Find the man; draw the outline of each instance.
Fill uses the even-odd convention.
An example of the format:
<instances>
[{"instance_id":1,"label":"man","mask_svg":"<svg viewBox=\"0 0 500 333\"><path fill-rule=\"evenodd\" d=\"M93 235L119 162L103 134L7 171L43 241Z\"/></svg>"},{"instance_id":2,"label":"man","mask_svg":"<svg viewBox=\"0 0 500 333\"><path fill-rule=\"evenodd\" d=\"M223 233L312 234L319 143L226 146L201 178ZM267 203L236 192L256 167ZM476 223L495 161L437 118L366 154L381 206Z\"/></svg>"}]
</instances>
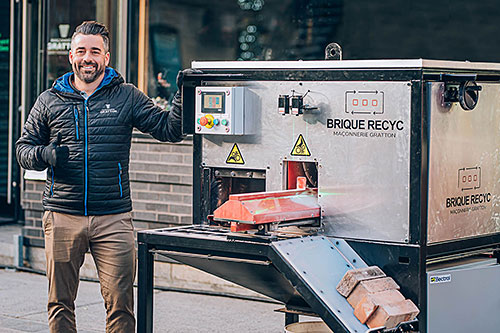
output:
<instances>
[{"instance_id":1,"label":"man","mask_svg":"<svg viewBox=\"0 0 500 333\"><path fill-rule=\"evenodd\" d=\"M135 254L129 179L129 159L132 131L134 127L143 132L149 133L158 140L176 142L182 140L181 121L181 106L179 94L174 97L172 110L168 112L156 107L149 98L132 85L126 83L116 71L108 66L110 60L108 31L105 26L93 21L87 21L78 26L73 34L69 58L73 71L59 78L52 87L40 95L34 105L25 124L22 136L16 143L17 160L24 169L47 170L47 178L43 199L44 210L43 223L49 285L48 310L50 332L76 332L74 306L79 280L79 270L89 248L96 265L107 314L106 332L134 332L135 326L133 299L133 284L135 273Z\"/></svg>"}]
</instances>

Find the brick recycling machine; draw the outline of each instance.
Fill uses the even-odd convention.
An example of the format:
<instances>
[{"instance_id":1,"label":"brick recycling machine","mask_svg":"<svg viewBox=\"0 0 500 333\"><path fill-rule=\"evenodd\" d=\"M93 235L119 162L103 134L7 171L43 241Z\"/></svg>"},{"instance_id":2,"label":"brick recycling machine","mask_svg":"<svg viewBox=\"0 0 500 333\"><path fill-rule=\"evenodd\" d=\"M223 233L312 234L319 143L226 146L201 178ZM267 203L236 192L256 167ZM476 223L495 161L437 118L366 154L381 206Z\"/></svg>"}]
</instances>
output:
<instances>
[{"instance_id":1,"label":"brick recycling machine","mask_svg":"<svg viewBox=\"0 0 500 333\"><path fill-rule=\"evenodd\" d=\"M316 313L334 332L498 332L500 325L500 263L500 64L420 60L347 60L260 62L193 62L192 67L202 72L186 76L182 93L184 106L183 125L185 133L194 135L193 225L138 232L139 265L138 332L152 332L153 254L158 253L266 295L283 303L287 323L298 321L298 314ZM396 327L371 328L357 320L348 302L335 288L347 271L376 265L400 286L401 293L419 308L419 317Z\"/></svg>"}]
</instances>

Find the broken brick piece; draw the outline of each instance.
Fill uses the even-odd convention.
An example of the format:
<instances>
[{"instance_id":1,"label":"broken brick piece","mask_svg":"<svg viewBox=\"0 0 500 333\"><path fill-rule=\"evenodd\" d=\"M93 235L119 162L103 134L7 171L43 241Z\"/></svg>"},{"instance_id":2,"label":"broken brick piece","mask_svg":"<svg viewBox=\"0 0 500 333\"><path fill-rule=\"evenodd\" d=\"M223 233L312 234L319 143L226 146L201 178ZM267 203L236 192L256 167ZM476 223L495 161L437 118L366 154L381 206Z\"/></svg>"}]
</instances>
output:
<instances>
[{"instance_id":1,"label":"broken brick piece","mask_svg":"<svg viewBox=\"0 0 500 333\"><path fill-rule=\"evenodd\" d=\"M370 317L376 310L380 305L396 303L402 302L406 299L404 297L398 290L392 289L371 294L367 294L356 306L354 309L354 315L359 319L361 323L365 324Z\"/></svg>"},{"instance_id":2,"label":"broken brick piece","mask_svg":"<svg viewBox=\"0 0 500 333\"><path fill-rule=\"evenodd\" d=\"M392 289L399 290L400 288L398 284L390 277L382 277L384 278L379 278L360 282L354 289L349 296L347 300L354 309L360 301L368 294L371 294L383 291Z\"/></svg>"},{"instance_id":3,"label":"broken brick piece","mask_svg":"<svg viewBox=\"0 0 500 333\"><path fill-rule=\"evenodd\" d=\"M405 300L405 301L397 303L380 305L372 316L368 320L366 323L369 328L373 328L385 326L387 328L393 328L397 326L400 322L412 320L418 315L419 311L415 304L410 300Z\"/></svg>"},{"instance_id":4,"label":"broken brick piece","mask_svg":"<svg viewBox=\"0 0 500 333\"><path fill-rule=\"evenodd\" d=\"M376 266L372 266L364 268L353 269L346 272L344 276L339 283L336 288L339 293L344 297L348 297L349 295L359 282L362 281L386 276L384 272L380 268Z\"/></svg>"}]
</instances>

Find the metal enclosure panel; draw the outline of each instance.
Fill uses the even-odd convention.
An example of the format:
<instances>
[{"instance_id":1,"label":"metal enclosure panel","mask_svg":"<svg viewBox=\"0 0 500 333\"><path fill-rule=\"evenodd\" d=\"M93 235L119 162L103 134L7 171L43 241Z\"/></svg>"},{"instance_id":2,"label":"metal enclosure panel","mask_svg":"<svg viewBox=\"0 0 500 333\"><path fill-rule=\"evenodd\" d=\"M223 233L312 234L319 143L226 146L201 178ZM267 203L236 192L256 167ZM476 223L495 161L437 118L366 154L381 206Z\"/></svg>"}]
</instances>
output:
<instances>
[{"instance_id":1,"label":"metal enclosure panel","mask_svg":"<svg viewBox=\"0 0 500 333\"><path fill-rule=\"evenodd\" d=\"M237 135L252 134L254 129L253 106L255 97L243 87L197 87L195 98L195 121L192 125L195 129L195 133L199 134L222 135ZM210 112L203 112L203 93L212 94L222 94L222 99L221 106L218 111ZM202 126L199 122L201 118L208 115L213 117L218 123L208 127ZM222 122L227 121L227 126Z\"/></svg>"},{"instance_id":2,"label":"metal enclosure panel","mask_svg":"<svg viewBox=\"0 0 500 333\"><path fill-rule=\"evenodd\" d=\"M407 82L347 82L251 81L237 83L245 86L259 98L256 102L256 135L240 137L203 136L202 163L207 166L266 170L266 191L285 190L283 160L318 162L318 194L325 230L328 235L352 238L404 242L408 239L409 221L409 165L411 84ZM304 94L304 104L317 108L299 116L278 114L278 95ZM291 153L300 135L302 134L311 156L292 156ZM233 146L236 142L246 164L226 164L226 160ZM347 105L357 99L357 105ZM231 87L231 82L220 83Z\"/></svg>"},{"instance_id":3,"label":"metal enclosure panel","mask_svg":"<svg viewBox=\"0 0 500 333\"><path fill-rule=\"evenodd\" d=\"M368 266L359 256L344 240L325 237L315 236L274 242L272 246L294 271L297 277L305 281L312 292L326 307L350 332L365 332L369 329L354 316L353 309L347 301L335 288L348 270L355 268L363 268ZM325 311L316 311L320 315L324 315Z\"/></svg>"},{"instance_id":4,"label":"metal enclosure panel","mask_svg":"<svg viewBox=\"0 0 500 333\"><path fill-rule=\"evenodd\" d=\"M476 108L472 111L464 111L458 103L446 106L443 102L444 83L429 83L430 130L428 217L428 242L432 243L491 234L500 232L500 88L500 84L479 83L482 88Z\"/></svg>"},{"instance_id":5,"label":"metal enclosure panel","mask_svg":"<svg viewBox=\"0 0 500 333\"><path fill-rule=\"evenodd\" d=\"M459 333L482 332L498 332L500 325L500 317L497 313L500 309L500 292L498 288L498 281L500 281L500 265L492 264L490 260L478 265L463 266L435 271L427 273L428 304L427 311L427 332L450 332ZM432 278L434 282L430 283Z\"/></svg>"},{"instance_id":6,"label":"metal enclosure panel","mask_svg":"<svg viewBox=\"0 0 500 333\"><path fill-rule=\"evenodd\" d=\"M221 61L193 61L191 67L197 69L240 69L274 69L278 70L291 69L296 69L300 70L309 69L369 69L406 69L417 68L465 70L500 70L500 64L496 63L473 62L463 61L431 60L423 59L378 59L376 60L351 60L333 61L329 60L297 61Z\"/></svg>"}]
</instances>

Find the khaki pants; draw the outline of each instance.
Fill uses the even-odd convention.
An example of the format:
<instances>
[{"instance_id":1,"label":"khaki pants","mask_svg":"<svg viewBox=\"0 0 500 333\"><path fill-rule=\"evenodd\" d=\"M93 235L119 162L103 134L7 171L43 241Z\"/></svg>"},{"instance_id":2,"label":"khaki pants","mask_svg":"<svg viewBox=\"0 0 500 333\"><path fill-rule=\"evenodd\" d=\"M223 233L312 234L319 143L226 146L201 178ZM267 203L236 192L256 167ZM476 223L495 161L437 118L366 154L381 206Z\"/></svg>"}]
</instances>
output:
<instances>
[{"instance_id":1,"label":"khaki pants","mask_svg":"<svg viewBox=\"0 0 500 333\"><path fill-rule=\"evenodd\" d=\"M48 316L50 332L76 332L75 309L74 302L76 298L79 281L79 270L84 261L85 254L89 248L96 265L106 309L106 332L135 332L135 325L133 295L133 283L135 275L135 252L133 228L131 213L127 213L99 216L79 216L46 211L43 217L43 226L45 234L45 248L47 263L47 275L49 283L48 300Z\"/></svg>"}]
</instances>

